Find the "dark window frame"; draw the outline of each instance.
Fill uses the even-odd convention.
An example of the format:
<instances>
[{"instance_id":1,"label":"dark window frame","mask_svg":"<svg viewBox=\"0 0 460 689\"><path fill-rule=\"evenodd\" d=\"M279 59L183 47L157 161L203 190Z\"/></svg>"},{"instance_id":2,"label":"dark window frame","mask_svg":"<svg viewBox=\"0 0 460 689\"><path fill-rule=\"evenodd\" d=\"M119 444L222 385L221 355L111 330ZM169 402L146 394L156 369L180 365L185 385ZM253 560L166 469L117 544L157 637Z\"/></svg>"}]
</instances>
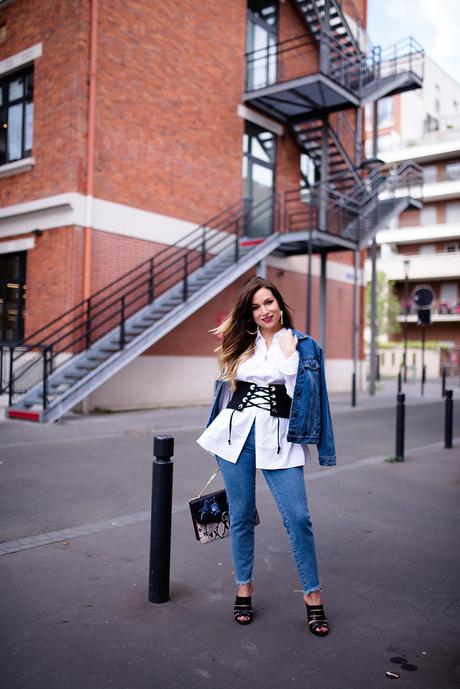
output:
<instances>
[{"instance_id":1,"label":"dark window frame","mask_svg":"<svg viewBox=\"0 0 460 689\"><path fill-rule=\"evenodd\" d=\"M34 103L34 64L11 72L4 76L0 77L0 165L25 159L32 155L32 148L25 148L26 142L26 105ZM20 157L10 158L10 152L8 146L8 140L9 114L10 108L18 105L22 105L22 117L21 148ZM23 92L21 97L13 99L9 99L9 89L10 83L22 78L23 86ZM33 135L33 119L32 121L32 137Z\"/></svg>"},{"instance_id":2,"label":"dark window frame","mask_svg":"<svg viewBox=\"0 0 460 689\"><path fill-rule=\"evenodd\" d=\"M12 343L21 341L24 336L24 315L26 295L26 284L27 252L25 251L10 253L0 254L0 310L2 316L0 326L0 341L5 342ZM15 323L12 337L8 335L8 317L10 301L8 298L8 290L11 289L12 279L17 286L12 289L18 289L17 309ZM5 262L17 259L18 263L17 270L17 278L12 278L8 273Z\"/></svg>"}]
</instances>

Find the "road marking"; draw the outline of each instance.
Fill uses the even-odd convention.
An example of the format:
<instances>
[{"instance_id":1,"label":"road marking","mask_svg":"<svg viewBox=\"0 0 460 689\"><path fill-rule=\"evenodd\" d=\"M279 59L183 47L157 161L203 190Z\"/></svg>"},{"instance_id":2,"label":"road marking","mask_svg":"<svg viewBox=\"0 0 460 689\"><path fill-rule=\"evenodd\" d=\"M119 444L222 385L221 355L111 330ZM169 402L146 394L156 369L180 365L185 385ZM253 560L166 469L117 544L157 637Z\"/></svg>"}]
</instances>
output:
<instances>
[{"instance_id":1,"label":"road marking","mask_svg":"<svg viewBox=\"0 0 460 689\"><path fill-rule=\"evenodd\" d=\"M14 553L29 549L60 542L120 527L144 522L149 520L151 516L150 511L136 512L106 520L32 536L6 542L0 543L0 556ZM306 480L310 481L320 478L326 478L335 474L378 464L387 459L388 455L378 455L361 459L347 464L334 467L325 467L319 470L306 473ZM405 451L407 456L429 449L443 448L445 442L437 442ZM190 507L186 504L172 505L172 515L180 514L188 511ZM268 485L262 485L257 490L258 494L269 491ZM460 437L453 438L453 444L458 445L460 441Z\"/></svg>"}]
</instances>

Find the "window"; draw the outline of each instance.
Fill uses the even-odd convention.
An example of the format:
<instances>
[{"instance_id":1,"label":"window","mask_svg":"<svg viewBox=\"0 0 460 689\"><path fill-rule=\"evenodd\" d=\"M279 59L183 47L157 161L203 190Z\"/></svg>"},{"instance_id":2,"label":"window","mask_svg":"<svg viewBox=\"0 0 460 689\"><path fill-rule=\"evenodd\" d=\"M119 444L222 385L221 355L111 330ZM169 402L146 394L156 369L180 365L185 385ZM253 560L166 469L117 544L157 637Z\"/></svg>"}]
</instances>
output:
<instances>
[{"instance_id":1,"label":"window","mask_svg":"<svg viewBox=\"0 0 460 689\"><path fill-rule=\"evenodd\" d=\"M33 68L30 67L0 79L0 165L31 156L32 151L33 127Z\"/></svg>"},{"instance_id":2,"label":"window","mask_svg":"<svg viewBox=\"0 0 460 689\"><path fill-rule=\"evenodd\" d=\"M423 178L425 183L436 182L437 180L437 166L435 165L427 165L423 167Z\"/></svg>"},{"instance_id":3,"label":"window","mask_svg":"<svg viewBox=\"0 0 460 689\"><path fill-rule=\"evenodd\" d=\"M277 4L273 2L266 2L259 0L249 0L248 5L247 50L251 54L248 59L247 88L251 90L265 87L276 82L277 60Z\"/></svg>"},{"instance_id":4,"label":"window","mask_svg":"<svg viewBox=\"0 0 460 689\"><path fill-rule=\"evenodd\" d=\"M304 188L309 188L314 185L317 177L316 172L316 168L314 163L311 157L305 153L300 153L300 165L301 179L300 186Z\"/></svg>"},{"instance_id":5,"label":"window","mask_svg":"<svg viewBox=\"0 0 460 689\"><path fill-rule=\"evenodd\" d=\"M436 253L436 245L432 244L426 244L419 247L419 254L422 255L432 254Z\"/></svg>"},{"instance_id":6,"label":"window","mask_svg":"<svg viewBox=\"0 0 460 689\"><path fill-rule=\"evenodd\" d=\"M426 205L421 209L420 214L420 225L432 225L436 224L437 218L436 205L432 204L430 205Z\"/></svg>"},{"instance_id":7,"label":"window","mask_svg":"<svg viewBox=\"0 0 460 689\"><path fill-rule=\"evenodd\" d=\"M454 282L447 282L441 283L440 290L440 302L450 307L456 306L458 299L458 284Z\"/></svg>"},{"instance_id":8,"label":"window","mask_svg":"<svg viewBox=\"0 0 460 689\"><path fill-rule=\"evenodd\" d=\"M243 177L245 198L249 200L248 215L246 222L246 232L248 236L267 236L273 231L275 158L276 148L276 137L273 133L266 131L251 123L246 122L246 129L243 140Z\"/></svg>"},{"instance_id":9,"label":"window","mask_svg":"<svg viewBox=\"0 0 460 689\"><path fill-rule=\"evenodd\" d=\"M440 86L436 84L435 85L434 105L434 109L437 114L441 113L440 112Z\"/></svg>"},{"instance_id":10,"label":"window","mask_svg":"<svg viewBox=\"0 0 460 689\"><path fill-rule=\"evenodd\" d=\"M367 103L365 106L365 126L366 130L371 130L373 125L373 109L371 104Z\"/></svg>"},{"instance_id":11,"label":"window","mask_svg":"<svg viewBox=\"0 0 460 689\"><path fill-rule=\"evenodd\" d=\"M455 253L460 251L460 243L449 243L451 244L446 244L444 248L445 252L450 253Z\"/></svg>"},{"instance_id":12,"label":"window","mask_svg":"<svg viewBox=\"0 0 460 689\"><path fill-rule=\"evenodd\" d=\"M446 204L446 220L445 218L446 223L455 222L460 222L460 201L448 201Z\"/></svg>"},{"instance_id":13,"label":"window","mask_svg":"<svg viewBox=\"0 0 460 689\"><path fill-rule=\"evenodd\" d=\"M26 287L25 283L26 261L26 252L19 252L0 255L0 339L9 342L14 342L23 338L24 332L23 317Z\"/></svg>"},{"instance_id":14,"label":"window","mask_svg":"<svg viewBox=\"0 0 460 689\"><path fill-rule=\"evenodd\" d=\"M378 127L389 127L394 124L394 120L393 97L384 98L378 102Z\"/></svg>"},{"instance_id":15,"label":"window","mask_svg":"<svg viewBox=\"0 0 460 689\"><path fill-rule=\"evenodd\" d=\"M456 161L445 165L447 166L446 167L446 179L449 180L456 180L460 179L460 161Z\"/></svg>"}]
</instances>

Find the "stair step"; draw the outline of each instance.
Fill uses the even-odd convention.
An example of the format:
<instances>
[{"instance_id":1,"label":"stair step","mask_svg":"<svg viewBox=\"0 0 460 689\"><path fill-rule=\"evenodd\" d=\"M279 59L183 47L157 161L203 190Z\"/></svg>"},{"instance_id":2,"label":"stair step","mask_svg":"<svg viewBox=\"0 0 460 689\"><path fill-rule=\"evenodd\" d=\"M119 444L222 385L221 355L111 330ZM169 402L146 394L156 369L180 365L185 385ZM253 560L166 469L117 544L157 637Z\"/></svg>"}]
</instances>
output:
<instances>
[{"instance_id":1,"label":"stair step","mask_svg":"<svg viewBox=\"0 0 460 689\"><path fill-rule=\"evenodd\" d=\"M72 380L76 381L77 380L81 380L84 376L84 374L80 375L72 374L68 373L63 375L64 379Z\"/></svg>"}]
</instances>

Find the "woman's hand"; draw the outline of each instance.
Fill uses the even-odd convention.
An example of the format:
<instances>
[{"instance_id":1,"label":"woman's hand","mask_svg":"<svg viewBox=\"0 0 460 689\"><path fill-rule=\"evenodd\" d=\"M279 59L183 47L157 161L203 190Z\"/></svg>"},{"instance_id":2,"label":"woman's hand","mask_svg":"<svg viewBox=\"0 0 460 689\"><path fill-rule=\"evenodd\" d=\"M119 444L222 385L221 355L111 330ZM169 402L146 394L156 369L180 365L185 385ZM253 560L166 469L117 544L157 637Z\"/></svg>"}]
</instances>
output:
<instances>
[{"instance_id":1,"label":"woman's hand","mask_svg":"<svg viewBox=\"0 0 460 689\"><path fill-rule=\"evenodd\" d=\"M282 351L286 359L290 357L296 351L296 347L298 340L296 336L292 334L292 330L288 330L279 337L279 344Z\"/></svg>"}]
</instances>

